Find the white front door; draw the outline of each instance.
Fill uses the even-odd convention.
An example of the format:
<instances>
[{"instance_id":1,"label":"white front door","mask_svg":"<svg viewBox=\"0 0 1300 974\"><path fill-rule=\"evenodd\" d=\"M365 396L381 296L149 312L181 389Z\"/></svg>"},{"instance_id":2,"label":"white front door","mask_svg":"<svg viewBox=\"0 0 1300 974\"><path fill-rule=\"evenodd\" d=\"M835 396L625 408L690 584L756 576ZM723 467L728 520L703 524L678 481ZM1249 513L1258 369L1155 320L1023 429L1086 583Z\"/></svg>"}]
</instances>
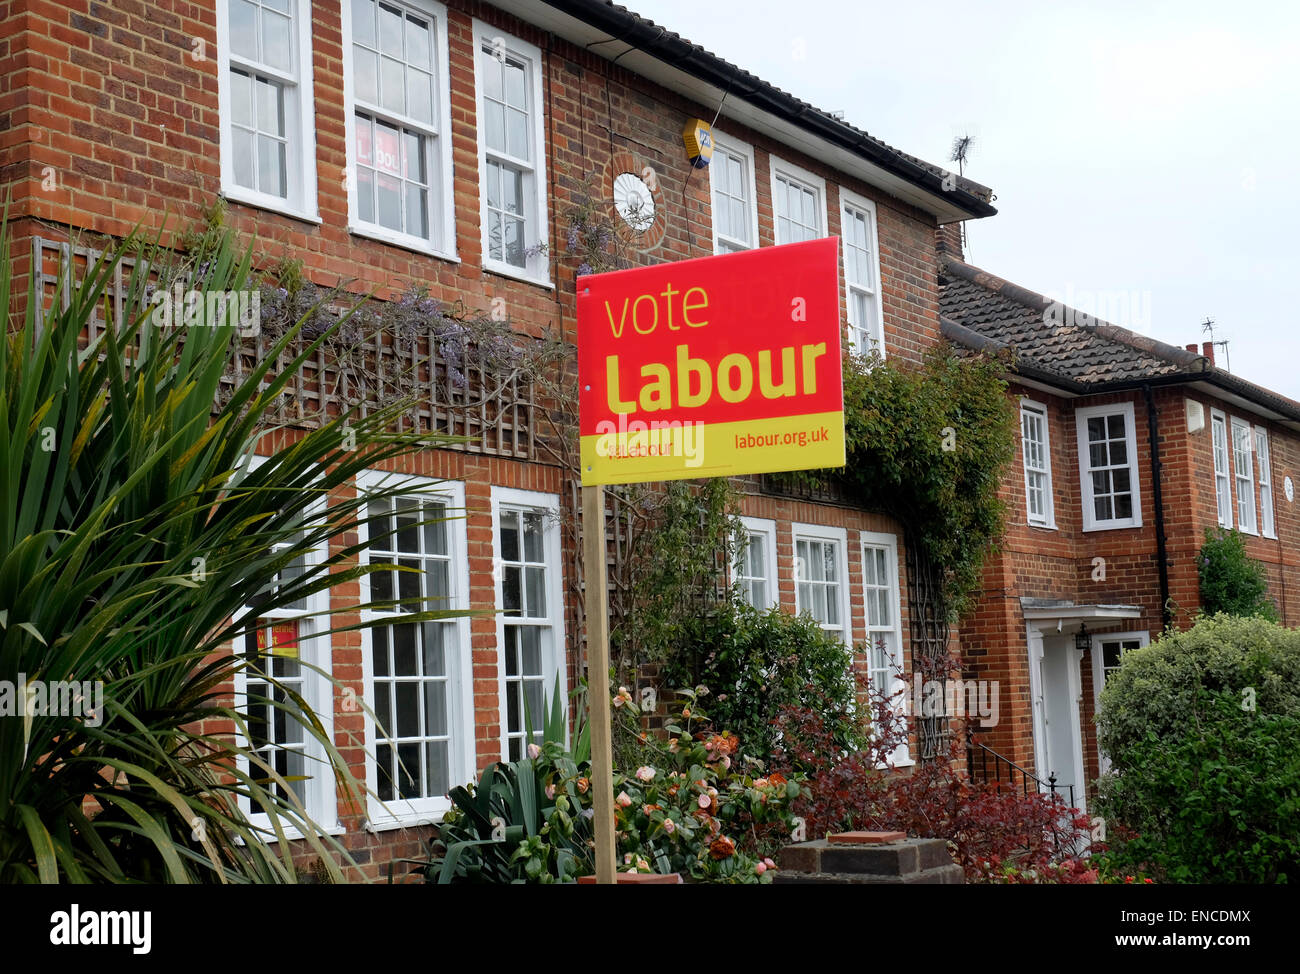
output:
<instances>
[{"instance_id":1,"label":"white front door","mask_svg":"<svg viewBox=\"0 0 1300 974\"><path fill-rule=\"evenodd\" d=\"M1074 805L1083 811L1085 800L1081 733L1079 719L1080 686L1078 654L1072 637L1031 631L1029 640L1031 672L1035 682L1034 699L1036 775L1045 784L1054 773L1057 790L1068 803L1071 799L1071 785Z\"/></svg>"}]
</instances>

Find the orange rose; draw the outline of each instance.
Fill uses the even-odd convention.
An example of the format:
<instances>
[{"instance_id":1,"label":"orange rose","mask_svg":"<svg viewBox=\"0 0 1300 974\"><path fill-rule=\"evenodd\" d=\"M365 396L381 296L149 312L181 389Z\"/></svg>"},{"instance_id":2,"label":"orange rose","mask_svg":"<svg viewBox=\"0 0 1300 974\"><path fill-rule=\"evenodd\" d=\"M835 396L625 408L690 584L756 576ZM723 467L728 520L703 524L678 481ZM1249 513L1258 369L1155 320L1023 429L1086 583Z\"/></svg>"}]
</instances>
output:
<instances>
[{"instance_id":1,"label":"orange rose","mask_svg":"<svg viewBox=\"0 0 1300 974\"><path fill-rule=\"evenodd\" d=\"M726 836L720 835L709 845L709 851L712 858L716 860L721 860L732 856L735 852L735 846L733 841Z\"/></svg>"}]
</instances>

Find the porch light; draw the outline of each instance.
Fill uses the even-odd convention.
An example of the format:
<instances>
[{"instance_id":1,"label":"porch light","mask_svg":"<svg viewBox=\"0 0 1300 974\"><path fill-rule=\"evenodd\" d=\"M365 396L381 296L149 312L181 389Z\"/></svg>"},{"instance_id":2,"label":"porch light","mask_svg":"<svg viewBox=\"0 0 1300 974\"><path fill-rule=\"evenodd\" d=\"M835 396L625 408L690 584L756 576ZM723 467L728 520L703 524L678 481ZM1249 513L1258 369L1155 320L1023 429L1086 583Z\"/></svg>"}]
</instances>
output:
<instances>
[{"instance_id":1,"label":"porch light","mask_svg":"<svg viewBox=\"0 0 1300 974\"><path fill-rule=\"evenodd\" d=\"M1091 648L1091 637L1086 627L1086 624L1081 623L1079 631L1075 636L1075 648L1081 653L1085 652Z\"/></svg>"}]
</instances>

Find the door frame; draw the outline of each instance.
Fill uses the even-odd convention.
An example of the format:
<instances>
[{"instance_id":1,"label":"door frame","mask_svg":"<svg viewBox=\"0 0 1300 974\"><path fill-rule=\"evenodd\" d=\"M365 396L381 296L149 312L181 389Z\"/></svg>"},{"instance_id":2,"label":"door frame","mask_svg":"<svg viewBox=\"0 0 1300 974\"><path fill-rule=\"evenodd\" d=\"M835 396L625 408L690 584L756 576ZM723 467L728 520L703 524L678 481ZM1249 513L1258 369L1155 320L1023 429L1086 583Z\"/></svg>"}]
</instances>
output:
<instances>
[{"instance_id":1,"label":"door frame","mask_svg":"<svg viewBox=\"0 0 1300 974\"><path fill-rule=\"evenodd\" d=\"M1044 782L1043 770L1049 768L1047 733L1045 721L1046 705L1041 676L1041 662L1045 651L1044 630L1030 622L1026 628L1031 694L1035 769L1035 777ZM1082 812L1086 812L1086 788L1082 730L1079 714L1082 693L1081 666L1082 653L1075 648L1072 642L1067 642L1064 650L1067 655L1067 691L1069 699L1075 700L1067 724L1071 738L1070 752L1072 757L1076 807ZM1060 633L1052 632L1053 637L1060 635L1070 641L1072 637L1066 629Z\"/></svg>"}]
</instances>

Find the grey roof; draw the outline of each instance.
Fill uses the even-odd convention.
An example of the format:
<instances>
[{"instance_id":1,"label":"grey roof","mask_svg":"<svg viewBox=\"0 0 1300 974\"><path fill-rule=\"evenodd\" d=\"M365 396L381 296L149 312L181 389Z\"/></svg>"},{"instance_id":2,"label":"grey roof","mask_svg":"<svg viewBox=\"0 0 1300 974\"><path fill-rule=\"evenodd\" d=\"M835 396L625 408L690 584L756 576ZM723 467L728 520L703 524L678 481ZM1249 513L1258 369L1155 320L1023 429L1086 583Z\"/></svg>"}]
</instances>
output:
<instances>
[{"instance_id":1,"label":"grey roof","mask_svg":"<svg viewBox=\"0 0 1300 974\"><path fill-rule=\"evenodd\" d=\"M1205 357L1092 317L952 257L943 257L939 274L941 331L948 340L965 348L988 352L1010 351L1014 356L1013 372L1077 394L1090 394L1147 383L1203 381L1215 385L1293 421L1300 421L1300 404L1216 367Z\"/></svg>"}]
</instances>

